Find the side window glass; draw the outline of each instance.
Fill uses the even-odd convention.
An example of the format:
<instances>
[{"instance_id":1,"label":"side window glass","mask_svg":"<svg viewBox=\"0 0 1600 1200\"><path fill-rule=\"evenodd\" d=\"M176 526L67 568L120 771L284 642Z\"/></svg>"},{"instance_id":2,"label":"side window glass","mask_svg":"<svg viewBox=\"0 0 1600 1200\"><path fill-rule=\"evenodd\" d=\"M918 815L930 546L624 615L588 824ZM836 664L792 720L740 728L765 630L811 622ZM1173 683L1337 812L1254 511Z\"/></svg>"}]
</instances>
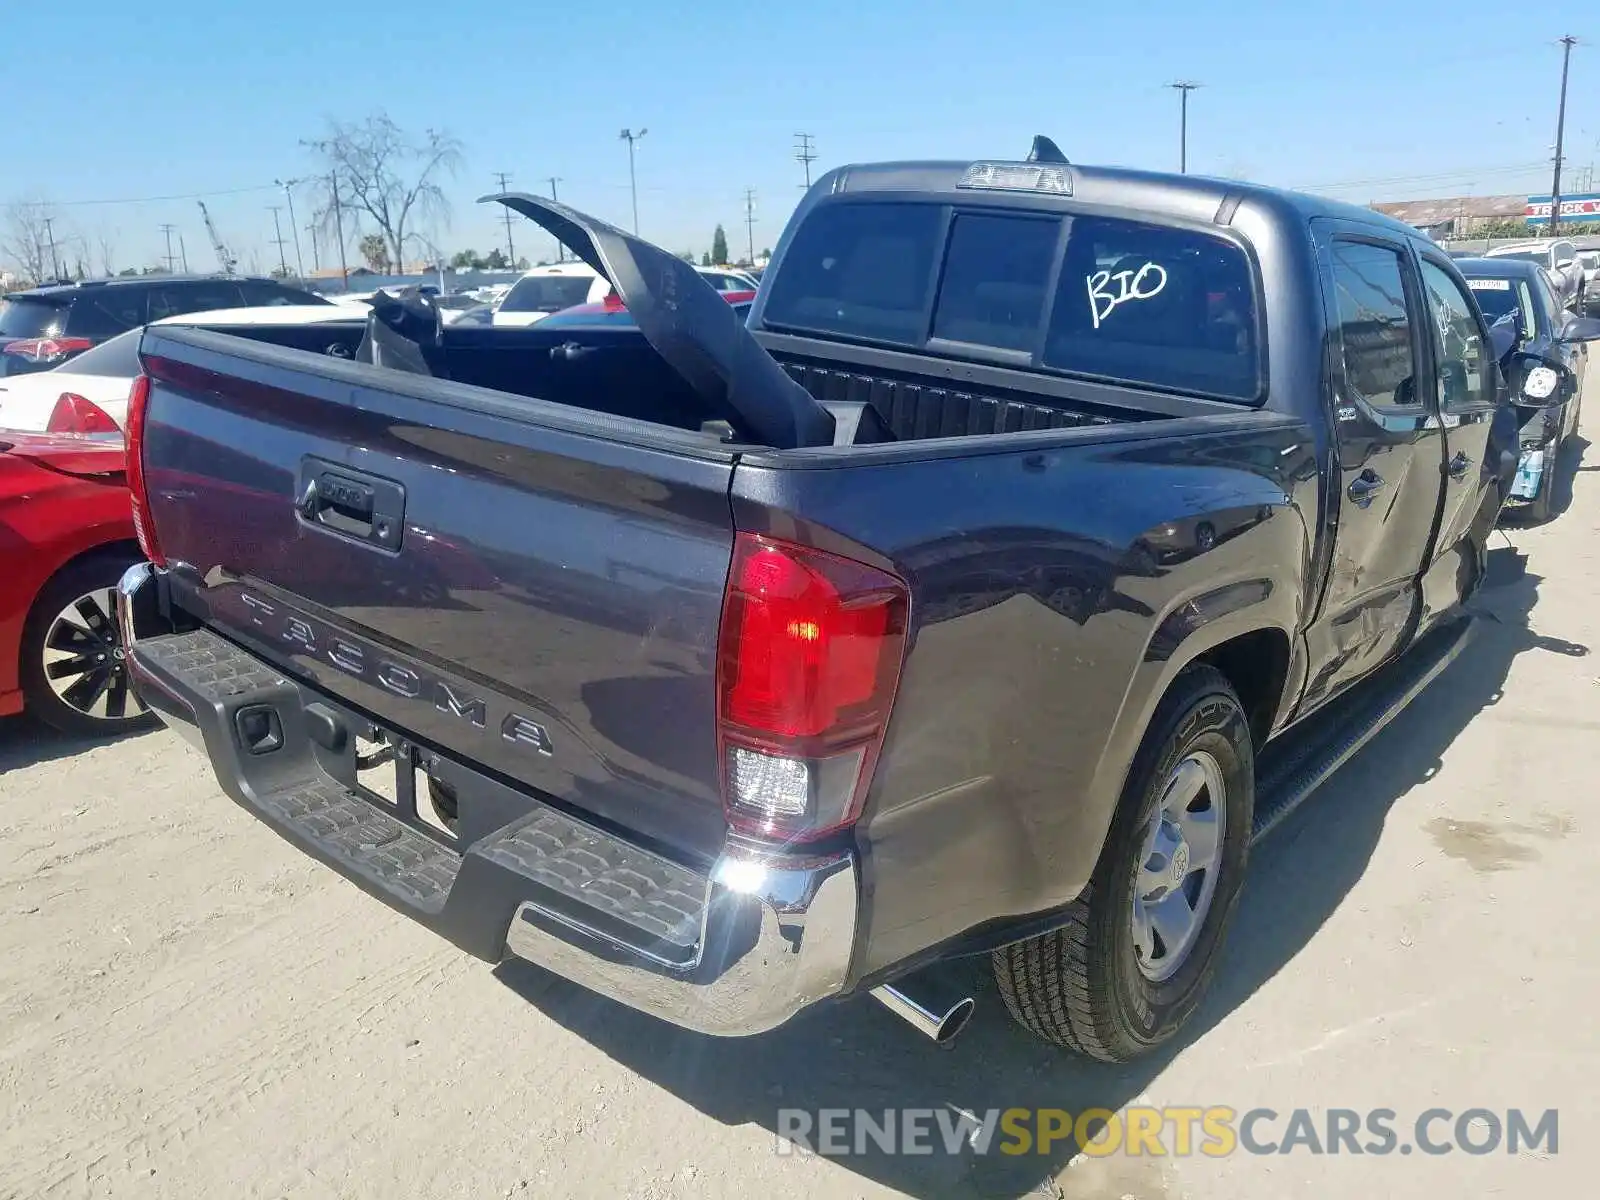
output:
<instances>
[{"instance_id":1,"label":"side window glass","mask_svg":"<svg viewBox=\"0 0 1600 1200\"><path fill-rule=\"evenodd\" d=\"M1420 406L1410 315L1407 308L1401 255L1396 250L1366 243L1335 241L1331 248L1336 328L1334 332L1341 358L1343 390L1377 406L1406 408Z\"/></svg>"},{"instance_id":2,"label":"side window glass","mask_svg":"<svg viewBox=\"0 0 1600 1200\"><path fill-rule=\"evenodd\" d=\"M1485 348L1472 301L1451 275L1425 258L1421 264L1422 278L1431 316L1438 363L1438 396L1442 412L1489 400Z\"/></svg>"}]
</instances>

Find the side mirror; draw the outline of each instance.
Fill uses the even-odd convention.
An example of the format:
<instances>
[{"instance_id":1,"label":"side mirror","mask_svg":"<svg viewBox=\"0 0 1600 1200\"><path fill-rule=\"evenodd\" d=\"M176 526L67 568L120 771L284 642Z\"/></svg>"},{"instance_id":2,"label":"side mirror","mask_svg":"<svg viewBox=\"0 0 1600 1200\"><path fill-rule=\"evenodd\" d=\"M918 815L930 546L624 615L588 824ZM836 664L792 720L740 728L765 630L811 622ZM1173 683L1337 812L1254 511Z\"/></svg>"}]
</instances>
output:
<instances>
[{"instance_id":1,"label":"side mirror","mask_svg":"<svg viewBox=\"0 0 1600 1200\"><path fill-rule=\"evenodd\" d=\"M1600 318L1572 317L1563 328L1560 340L1569 343L1574 343L1600 340Z\"/></svg>"},{"instance_id":2,"label":"side mirror","mask_svg":"<svg viewBox=\"0 0 1600 1200\"><path fill-rule=\"evenodd\" d=\"M1511 404L1521 407L1541 408L1559 403L1572 394L1576 381L1574 373L1559 361L1529 352L1519 351L1511 354L1505 370L1505 379Z\"/></svg>"}]
</instances>

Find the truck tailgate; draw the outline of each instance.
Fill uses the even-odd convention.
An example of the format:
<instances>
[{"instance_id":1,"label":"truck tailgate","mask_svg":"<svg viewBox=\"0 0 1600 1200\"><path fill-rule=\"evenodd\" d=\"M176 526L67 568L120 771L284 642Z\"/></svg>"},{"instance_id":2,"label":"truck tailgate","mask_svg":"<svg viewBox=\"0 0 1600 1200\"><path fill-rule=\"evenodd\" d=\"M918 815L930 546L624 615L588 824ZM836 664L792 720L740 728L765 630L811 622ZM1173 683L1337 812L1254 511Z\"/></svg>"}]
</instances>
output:
<instances>
[{"instance_id":1,"label":"truck tailgate","mask_svg":"<svg viewBox=\"0 0 1600 1200\"><path fill-rule=\"evenodd\" d=\"M691 860L713 857L725 837L717 767L714 650L733 538L728 496L733 454L691 434L599 417L455 384L190 330L150 331L141 348L152 381L143 453L156 538L173 569L181 603L228 637L417 745L486 770L514 786L639 835Z\"/></svg>"}]
</instances>

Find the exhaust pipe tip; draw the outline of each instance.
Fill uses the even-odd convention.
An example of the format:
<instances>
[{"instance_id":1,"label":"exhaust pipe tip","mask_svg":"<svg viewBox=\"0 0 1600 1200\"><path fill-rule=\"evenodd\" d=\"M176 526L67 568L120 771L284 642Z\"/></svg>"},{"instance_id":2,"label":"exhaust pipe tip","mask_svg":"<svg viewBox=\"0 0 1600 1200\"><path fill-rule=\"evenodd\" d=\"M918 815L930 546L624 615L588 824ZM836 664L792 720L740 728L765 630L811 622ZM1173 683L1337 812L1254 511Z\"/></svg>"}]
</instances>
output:
<instances>
[{"instance_id":1,"label":"exhaust pipe tip","mask_svg":"<svg viewBox=\"0 0 1600 1200\"><path fill-rule=\"evenodd\" d=\"M963 996L947 1007L929 1009L896 987L884 985L873 989L870 994L892 1012L903 1019L936 1044L946 1046L965 1028L975 1011L975 999Z\"/></svg>"}]
</instances>

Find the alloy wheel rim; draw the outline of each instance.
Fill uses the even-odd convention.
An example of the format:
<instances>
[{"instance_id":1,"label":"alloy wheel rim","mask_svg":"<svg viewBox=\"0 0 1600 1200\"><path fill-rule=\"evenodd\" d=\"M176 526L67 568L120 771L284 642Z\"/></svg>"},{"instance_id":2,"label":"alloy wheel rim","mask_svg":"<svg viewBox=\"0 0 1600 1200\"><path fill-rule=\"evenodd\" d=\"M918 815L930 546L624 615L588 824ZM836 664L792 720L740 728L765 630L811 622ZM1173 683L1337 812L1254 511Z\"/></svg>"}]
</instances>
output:
<instances>
[{"instance_id":1,"label":"alloy wheel rim","mask_svg":"<svg viewBox=\"0 0 1600 1200\"><path fill-rule=\"evenodd\" d=\"M1174 767L1163 785L1159 803L1144 831L1135 879L1131 919L1136 957L1141 975L1157 984L1171 978L1186 963L1199 939L1216 890L1226 829L1226 794L1221 767L1211 754L1194 750Z\"/></svg>"},{"instance_id":2,"label":"alloy wheel rim","mask_svg":"<svg viewBox=\"0 0 1600 1200\"><path fill-rule=\"evenodd\" d=\"M113 588L103 588L80 596L63 608L52 621L44 640L43 661L45 678L55 696L76 713L101 721L114 722L136 719L149 711L132 687L115 615Z\"/></svg>"}]
</instances>

